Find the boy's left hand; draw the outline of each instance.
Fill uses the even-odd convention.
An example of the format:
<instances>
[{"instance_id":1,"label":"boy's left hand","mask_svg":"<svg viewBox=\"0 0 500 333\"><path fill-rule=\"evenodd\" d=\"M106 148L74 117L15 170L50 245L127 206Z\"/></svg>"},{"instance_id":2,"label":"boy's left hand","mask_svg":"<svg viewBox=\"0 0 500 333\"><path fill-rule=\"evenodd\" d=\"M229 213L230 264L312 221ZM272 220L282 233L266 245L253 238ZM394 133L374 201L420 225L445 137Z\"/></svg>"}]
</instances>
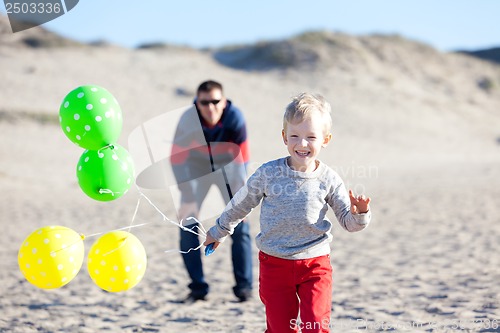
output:
<instances>
[{"instance_id":1,"label":"boy's left hand","mask_svg":"<svg viewBox=\"0 0 500 333\"><path fill-rule=\"evenodd\" d=\"M349 190L349 194L351 205L351 213L354 214L361 214L365 213L369 211L369 204L371 200L372 199L368 197L368 198L363 195L358 195L360 196L355 197L352 190Z\"/></svg>"}]
</instances>

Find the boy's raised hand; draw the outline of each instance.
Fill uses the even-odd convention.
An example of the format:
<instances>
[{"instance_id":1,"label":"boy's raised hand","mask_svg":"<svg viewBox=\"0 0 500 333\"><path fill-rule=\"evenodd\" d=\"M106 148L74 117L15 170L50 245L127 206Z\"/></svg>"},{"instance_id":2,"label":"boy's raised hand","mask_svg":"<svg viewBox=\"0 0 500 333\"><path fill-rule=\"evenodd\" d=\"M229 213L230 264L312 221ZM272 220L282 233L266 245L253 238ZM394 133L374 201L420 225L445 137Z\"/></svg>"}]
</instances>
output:
<instances>
[{"instance_id":1,"label":"boy's raised hand","mask_svg":"<svg viewBox=\"0 0 500 333\"><path fill-rule=\"evenodd\" d=\"M362 195L355 197L352 190L349 190L349 194L351 205L351 213L354 214L361 214L365 213L369 211L369 204L371 200L371 198L367 198L363 195Z\"/></svg>"}]
</instances>

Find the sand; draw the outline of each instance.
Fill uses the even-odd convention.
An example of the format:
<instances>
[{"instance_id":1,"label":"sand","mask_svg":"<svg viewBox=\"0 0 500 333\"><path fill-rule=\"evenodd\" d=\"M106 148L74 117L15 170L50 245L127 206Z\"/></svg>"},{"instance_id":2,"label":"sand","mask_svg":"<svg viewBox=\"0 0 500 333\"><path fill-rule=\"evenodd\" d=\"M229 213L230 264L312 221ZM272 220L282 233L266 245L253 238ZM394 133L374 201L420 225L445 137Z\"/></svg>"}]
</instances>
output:
<instances>
[{"instance_id":1,"label":"sand","mask_svg":"<svg viewBox=\"0 0 500 333\"><path fill-rule=\"evenodd\" d=\"M225 83L227 95L245 112L251 145L252 171L261 163L287 154L280 137L282 111L292 94L305 90L322 92L333 104L334 140L320 155L321 159L340 173L349 187L372 197L373 223L361 233L349 234L335 224L332 250L334 277L332 332L420 331L433 332L500 332L493 320L500 320L500 256L500 215L498 211L500 168L500 96L498 89L486 93L475 85L476 78L485 75L500 78L500 68L465 56L433 52L420 56L412 51L413 43L401 41L398 49L401 67L369 50L365 70L356 65L341 69L325 62L325 69L249 71L232 69L214 61L209 52L181 49L151 50L126 50L112 47L96 48L35 49L0 46L0 181L1 187L0 332L262 332L265 328L265 313L258 297L258 261L254 245L255 296L246 303L238 303L232 293L233 280L228 243L204 260L206 274L212 290L207 301L186 305L178 302L187 295L188 278L179 253L163 251L178 249L178 227L168 223L148 204L141 204L135 223L150 223L133 231L146 248L149 263L144 278L135 288L123 293L106 293L93 284L86 270L86 259L78 276L62 289L42 290L29 284L18 269L17 252L24 238L37 228L48 225L63 225L88 236L130 225L139 194L136 188L114 202L100 203L84 196L77 183L74 167L82 151L66 138L57 124L58 107L66 93L79 85L93 83L105 87L116 96L123 110L124 128L119 143L125 146L131 130L153 117L189 104L196 85L209 77ZM168 190L143 191L168 217L175 219L174 202ZM250 215L252 235L258 234L258 209ZM221 201L215 190L204 210ZM87 252L95 238L84 240ZM429 66L419 61L426 56ZM452 329L460 323L465 329Z\"/></svg>"}]
</instances>

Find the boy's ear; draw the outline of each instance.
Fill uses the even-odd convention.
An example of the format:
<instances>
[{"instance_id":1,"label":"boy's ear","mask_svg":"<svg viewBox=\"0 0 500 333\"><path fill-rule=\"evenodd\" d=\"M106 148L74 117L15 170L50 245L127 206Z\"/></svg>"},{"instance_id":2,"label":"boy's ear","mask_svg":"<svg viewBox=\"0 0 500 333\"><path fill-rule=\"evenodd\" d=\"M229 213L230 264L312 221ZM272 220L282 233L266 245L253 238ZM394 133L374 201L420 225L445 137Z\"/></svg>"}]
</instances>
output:
<instances>
[{"instance_id":1,"label":"boy's ear","mask_svg":"<svg viewBox=\"0 0 500 333\"><path fill-rule=\"evenodd\" d=\"M331 140L332 139L332 135L331 133L327 133L329 134L325 135L324 140L322 146L323 148L327 146Z\"/></svg>"},{"instance_id":2,"label":"boy's ear","mask_svg":"<svg viewBox=\"0 0 500 333\"><path fill-rule=\"evenodd\" d=\"M282 129L282 136L284 144L287 145L287 141L286 134L284 129Z\"/></svg>"}]
</instances>

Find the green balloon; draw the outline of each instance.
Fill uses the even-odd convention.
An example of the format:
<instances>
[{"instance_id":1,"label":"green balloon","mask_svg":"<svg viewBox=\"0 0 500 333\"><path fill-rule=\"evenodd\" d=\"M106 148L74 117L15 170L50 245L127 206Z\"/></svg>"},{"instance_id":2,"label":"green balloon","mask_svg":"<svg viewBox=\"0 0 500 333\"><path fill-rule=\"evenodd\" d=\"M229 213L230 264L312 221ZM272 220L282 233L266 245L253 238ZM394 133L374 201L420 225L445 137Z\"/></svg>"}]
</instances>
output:
<instances>
[{"instance_id":1,"label":"green balloon","mask_svg":"<svg viewBox=\"0 0 500 333\"><path fill-rule=\"evenodd\" d=\"M66 95L60 107L60 123L63 131L68 138L77 145L83 148L91 150L97 150L110 144L116 143L121 133L123 122L121 109L118 103L111 93L104 88L94 85L85 85L77 88Z\"/></svg>"},{"instance_id":2,"label":"green balloon","mask_svg":"<svg viewBox=\"0 0 500 333\"><path fill-rule=\"evenodd\" d=\"M133 162L127 150L120 146L115 144L96 151L90 150L86 150L80 158L77 167L77 176L79 185L85 194L94 199L100 201L111 201L119 198L125 194L129 189L134 179L134 169Z\"/></svg>"}]
</instances>

